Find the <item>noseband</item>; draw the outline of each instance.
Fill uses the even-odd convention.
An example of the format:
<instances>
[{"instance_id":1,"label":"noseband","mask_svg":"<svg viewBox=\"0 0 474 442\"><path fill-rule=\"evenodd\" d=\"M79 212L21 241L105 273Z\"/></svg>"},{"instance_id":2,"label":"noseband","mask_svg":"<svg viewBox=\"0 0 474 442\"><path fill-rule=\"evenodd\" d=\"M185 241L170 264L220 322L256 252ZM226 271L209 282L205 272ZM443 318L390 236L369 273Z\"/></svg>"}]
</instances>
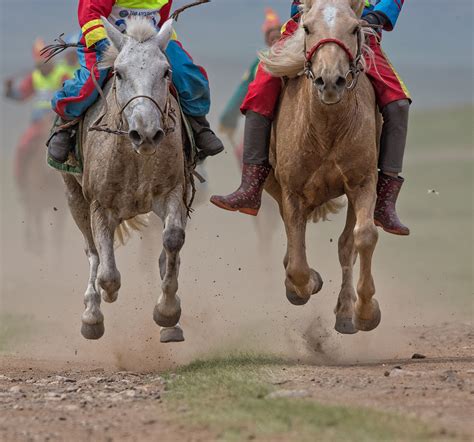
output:
<instances>
[{"instance_id":1,"label":"noseband","mask_svg":"<svg viewBox=\"0 0 474 442\"><path fill-rule=\"evenodd\" d=\"M313 64L313 60L319 50L325 45L331 43L335 44L341 48L344 51L348 58L350 67L345 76L346 81L350 75L352 78L351 83L348 82L346 88L350 90L354 89L357 84L359 76L363 70L361 62L363 56L362 51L363 34L360 28L357 35L357 53L355 57L345 43L338 39L332 38L323 39L316 43L308 52L306 49L306 36L305 39L305 60L304 73L308 79L315 83L316 79L312 70Z\"/></svg>"},{"instance_id":2,"label":"noseband","mask_svg":"<svg viewBox=\"0 0 474 442\"><path fill-rule=\"evenodd\" d=\"M143 98L151 101L159 111L162 121L164 134L167 135L175 131L176 125L176 112L171 103L171 95L169 87L167 89L167 95L164 110L155 99L147 95L138 95L133 97L120 108L118 115L120 117L120 121L118 129L112 129L108 127L106 123L101 123L103 119L109 112L107 100L102 89L95 78L93 73L94 65L91 74L91 78L95 86L103 100L104 106L104 112L89 129L89 131L100 131L121 136L127 136L129 132L122 129L123 123L123 113L128 106L136 99ZM116 89L116 78L114 75L113 84L113 92L115 101L117 104Z\"/></svg>"}]
</instances>

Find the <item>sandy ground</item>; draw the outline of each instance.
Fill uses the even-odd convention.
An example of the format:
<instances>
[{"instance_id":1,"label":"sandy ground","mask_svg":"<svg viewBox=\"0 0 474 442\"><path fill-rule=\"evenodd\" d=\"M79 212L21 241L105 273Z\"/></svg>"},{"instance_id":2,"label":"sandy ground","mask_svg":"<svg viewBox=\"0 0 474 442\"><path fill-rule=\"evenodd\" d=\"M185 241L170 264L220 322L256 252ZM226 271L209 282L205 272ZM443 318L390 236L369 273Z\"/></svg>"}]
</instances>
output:
<instances>
[{"instance_id":1,"label":"sandy ground","mask_svg":"<svg viewBox=\"0 0 474 442\"><path fill-rule=\"evenodd\" d=\"M166 406L166 381L156 372L142 373L109 369L85 363L61 363L21 357L1 356L0 361L0 440L11 441L22 440L96 440L100 441L125 440L155 441L157 436L166 441L184 440L200 441L217 439L217 435L205 430L189 432L175 423L180 417L170 413ZM419 418L447 435L455 435L461 439L470 440L474 437L474 425L472 421L472 412L474 405L474 360L472 356L474 334L468 325L451 326L444 324L437 327L410 329L412 348L427 358L421 359L398 359L359 364L293 364L272 369L268 381L277 386L275 395L284 397L311 398L321 403L371 408ZM177 411L185 418L187 409Z\"/></svg>"},{"instance_id":2,"label":"sandy ground","mask_svg":"<svg viewBox=\"0 0 474 442\"><path fill-rule=\"evenodd\" d=\"M69 218L61 241L57 241L59 218L65 215L64 203L55 197L47 203L47 216L44 222L45 245L42 251L25 240L24 228L26 217L13 184L8 156L2 158L1 176L0 333L4 342L0 342L0 440L92 439L97 440L152 440L158 432L164 440L205 440L213 435L193 433L169 425L170 417L162 399L166 393L159 373L195 359L221 352L253 351L278 354L300 363L273 375L283 390L300 391L318 401L375 407L414 415L454 432L474 435L469 413L473 406L472 287L472 204L466 203L466 191L472 184L472 152L467 144L451 142L449 154L439 134L436 145L425 137L426 128L413 137L414 148L424 141L428 147L408 152L406 174L408 178L398 209L413 231L408 239L381 234L374 260L374 274L383 320L377 331L342 337L333 330L333 310L341 282L336 246L345 216L335 216L332 222L308 227L308 258L324 279L324 289L302 309L288 304L284 294L282 261L286 239L277 213L270 201L257 220L218 210L206 203L209 193L232 191L239 179L231 151L210 163L207 171L210 178L207 188L201 188L201 201L187 229L187 240L182 255L180 286L186 342L168 347L159 343L158 329L152 320L153 307L160 291L157 264L160 234L157 223L116 252L123 284L117 304L104 306L106 334L98 343L83 340L79 332L88 267L80 234ZM418 352L428 357L414 362L410 356Z\"/></svg>"}]
</instances>

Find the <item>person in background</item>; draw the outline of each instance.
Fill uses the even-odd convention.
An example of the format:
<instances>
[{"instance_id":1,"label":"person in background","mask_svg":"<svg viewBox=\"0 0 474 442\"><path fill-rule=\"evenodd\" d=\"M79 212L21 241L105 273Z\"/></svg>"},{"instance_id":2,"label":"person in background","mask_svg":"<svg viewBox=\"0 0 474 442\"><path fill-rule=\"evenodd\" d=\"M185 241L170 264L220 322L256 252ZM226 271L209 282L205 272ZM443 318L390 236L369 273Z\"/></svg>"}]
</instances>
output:
<instances>
[{"instance_id":1,"label":"person in background","mask_svg":"<svg viewBox=\"0 0 474 442\"><path fill-rule=\"evenodd\" d=\"M396 211L396 202L404 180L399 174L402 170L403 160L407 136L409 110L411 98L407 89L385 54L377 38L370 37L370 47L374 54L374 60L370 62L366 73L374 88L378 106L384 120L380 144L379 165L379 175L377 187L377 199L374 218L376 225L381 227L387 232L398 235L409 235L410 231L400 220ZM241 110L246 117L245 128L242 179L240 187L228 196L211 196L211 202L222 209L256 215L260 207L263 188L271 169L268 159L271 128L275 110L281 93L282 83L280 78L272 77L260 64L254 81L250 85ZM393 31L405 0L366 0L362 19L371 24L379 25L383 31ZM281 40L288 38L300 27L301 9L301 0L293 0L291 4L291 20L284 25Z\"/></svg>"},{"instance_id":2,"label":"person in background","mask_svg":"<svg viewBox=\"0 0 474 442\"><path fill-rule=\"evenodd\" d=\"M254 81L258 68L260 62L258 57L256 57L243 77L241 82L227 104L220 118L220 131L228 136L231 141L234 141L234 136L238 126L239 121L242 115L240 109L243 102L248 91L249 85ZM276 12L270 8L266 8L265 13L265 20L262 26L262 30L266 44L269 48L280 39L282 23ZM240 163L242 162L242 144L235 150Z\"/></svg>"},{"instance_id":3,"label":"person in background","mask_svg":"<svg viewBox=\"0 0 474 442\"><path fill-rule=\"evenodd\" d=\"M18 145L15 150L14 163L15 175L18 185L21 187L23 180L24 163L28 160L28 156L30 149L41 146L41 142L35 143L36 138L40 137L44 132L44 125L50 125L53 114L51 111L50 102L55 92L63 83L72 76L71 71L65 68L60 63L56 64L51 61L46 63L40 53L46 44L43 39L37 38L34 43L32 50L32 54L35 65L34 69L29 73L18 78L10 78L5 81L4 88L4 95L10 99L21 102L32 101L31 124L21 137Z\"/></svg>"}]
</instances>

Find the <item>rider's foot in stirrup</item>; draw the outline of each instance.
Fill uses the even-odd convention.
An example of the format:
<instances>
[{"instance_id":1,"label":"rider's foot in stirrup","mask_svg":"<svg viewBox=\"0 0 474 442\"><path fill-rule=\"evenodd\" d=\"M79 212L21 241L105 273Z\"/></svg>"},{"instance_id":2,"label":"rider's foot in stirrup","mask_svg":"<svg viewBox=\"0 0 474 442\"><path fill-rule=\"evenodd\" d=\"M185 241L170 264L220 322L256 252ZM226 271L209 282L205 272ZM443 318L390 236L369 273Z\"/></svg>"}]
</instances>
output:
<instances>
[{"instance_id":1,"label":"rider's foot in stirrup","mask_svg":"<svg viewBox=\"0 0 474 442\"><path fill-rule=\"evenodd\" d=\"M74 146L74 127L61 130L54 134L50 139L48 143L48 155L55 161L62 164L67 161L70 152Z\"/></svg>"}]
</instances>

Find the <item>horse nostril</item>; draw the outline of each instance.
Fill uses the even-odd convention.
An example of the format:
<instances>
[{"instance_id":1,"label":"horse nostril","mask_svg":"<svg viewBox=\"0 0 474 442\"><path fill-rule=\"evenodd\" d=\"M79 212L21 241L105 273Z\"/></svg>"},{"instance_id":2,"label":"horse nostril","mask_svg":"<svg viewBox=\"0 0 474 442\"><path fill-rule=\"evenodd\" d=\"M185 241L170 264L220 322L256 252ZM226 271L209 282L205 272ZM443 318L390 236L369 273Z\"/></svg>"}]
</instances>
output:
<instances>
[{"instance_id":1,"label":"horse nostril","mask_svg":"<svg viewBox=\"0 0 474 442\"><path fill-rule=\"evenodd\" d=\"M162 129L158 129L158 130L154 136L153 136L152 140L155 145L157 145L161 142L165 135L163 130Z\"/></svg>"},{"instance_id":2,"label":"horse nostril","mask_svg":"<svg viewBox=\"0 0 474 442\"><path fill-rule=\"evenodd\" d=\"M317 88L320 89L324 88L325 83L322 77L319 77L315 79L314 83Z\"/></svg>"},{"instance_id":3,"label":"horse nostril","mask_svg":"<svg viewBox=\"0 0 474 442\"><path fill-rule=\"evenodd\" d=\"M135 145L139 145L143 143L143 141L141 135L136 130L133 130L129 131L129 136L132 141Z\"/></svg>"},{"instance_id":4,"label":"horse nostril","mask_svg":"<svg viewBox=\"0 0 474 442\"><path fill-rule=\"evenodd\" d=\"M342 88L346 86L347 82L346 78L345 78L341 76L340 75L336 81L336 85L338 88Z\"/></svg>"}]
</instances>

